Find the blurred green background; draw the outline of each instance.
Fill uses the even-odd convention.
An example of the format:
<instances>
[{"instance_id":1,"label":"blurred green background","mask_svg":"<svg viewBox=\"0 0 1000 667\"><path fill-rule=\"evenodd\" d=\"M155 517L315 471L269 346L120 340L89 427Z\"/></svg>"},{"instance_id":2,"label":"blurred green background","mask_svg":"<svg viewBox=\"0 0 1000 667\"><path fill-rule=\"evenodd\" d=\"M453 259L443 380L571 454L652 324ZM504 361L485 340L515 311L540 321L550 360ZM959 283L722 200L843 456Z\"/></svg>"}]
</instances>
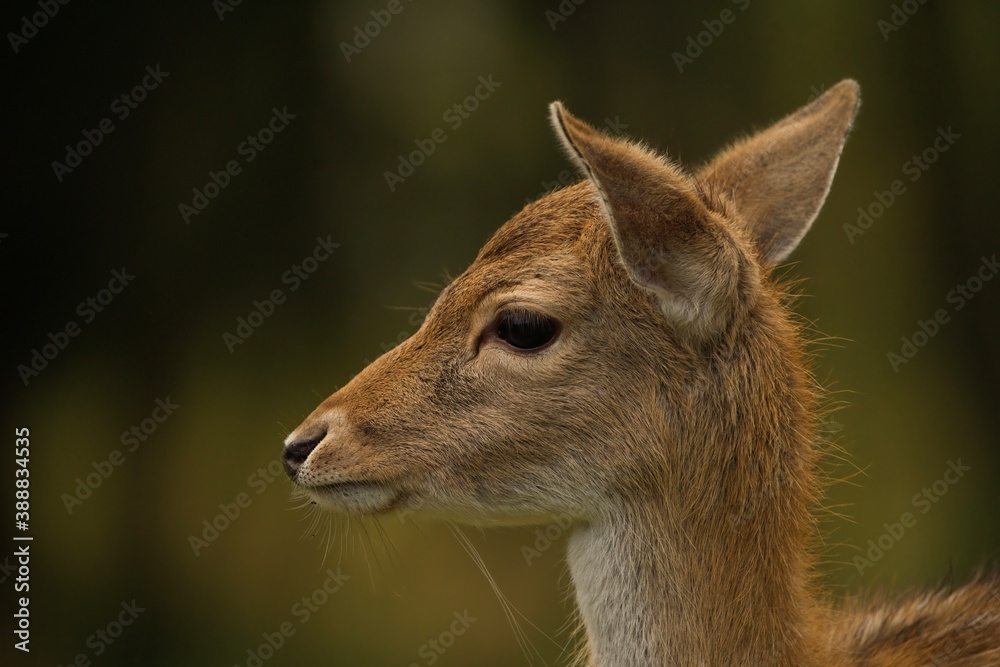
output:
<instances>
[{"instance_id":1,"label":"blurred green background","mask_svg":"<svg viewBox=\"0 0 1000 667\"><path fill-rule=\"evenodd\" d=\"M8 358L2 418L12 451L15 426L31 428L32 652L26 657L4 646L4 664L69 665L80 655L100 665L249 665L267 633L294 628L266 665L527 665L488 581L446 528L394 517L339 533L326 556L327 523L312 530L307 513L289 501L290 483L266 475L285 435L318 403L384 350L413 331L434 295L418 286L462 271L495 228L569 169L548 128L545 104L556 98L598 126L610 121L689 164L700 163L733 138L777 119L846 76L862 83L863 105L825 208L793 260L792 275L807 278L798 310L833 340L820 356L817 374L846 405L830 428L847 453L826 503L843 516L830 518L822 569L837 592L927 586L951 575L960 581L997 552L1000 463L998 416L1000 279L989 280L959 311L947 295L1000 249L995 211L1000 7L994 3L606 2L407 2L389 15L386 2L249 2L233 5L198 3L69 3L23 43L7 34L5 155L7 208L0 231ZM507 598L538 628L521 623L548 664L563 662L571 611L561 540L527 564L522 549L538 537L528 528L467 532ZM231 354L222 337L276 287L288 298ZM389 190L384 174L438 127L448 136L412 175ZM853 561L905 511L917 512L917 524L862 573ZM941 308L951 319L896 373L886 358ZM26 386L17 370L72 319L82 329ZM60 183L51 166L107 116L115 127ZM242 169L187 225L178 209L231 160ZM281 276L313 251L319 236L341 245L295 291ZM76 310L124 266L136 278L90 321ZM117 448L123 459L82 504L67 510L64 498ZM922 515L912 499L958 461L970 469ZM250 163L240 144L269 124L274 107L295 116ZM457 128L442 116L490 75L499 85ZM844 231L887 190L898 178L906 188L860 236ZM157 398L179 406L131 452L121 436L153 415ZM113 104L158 66L167 74L124 119ZM247 507L196 554L191 543L222 511L242 499ZM311 596L338 567L347 580L303 622L302 596ZM40 5L25 0L6 7L4 30L19 34ZM959 136L923 171L906 165L949 129ZM132 600L145 610L109 644L98 636ZM6 619L14 610L10 556L1 571ZM443 634L465 610L477 620L452 642ZM346 49L371 22L367 46Z\"/></svg>"}]
</instances>

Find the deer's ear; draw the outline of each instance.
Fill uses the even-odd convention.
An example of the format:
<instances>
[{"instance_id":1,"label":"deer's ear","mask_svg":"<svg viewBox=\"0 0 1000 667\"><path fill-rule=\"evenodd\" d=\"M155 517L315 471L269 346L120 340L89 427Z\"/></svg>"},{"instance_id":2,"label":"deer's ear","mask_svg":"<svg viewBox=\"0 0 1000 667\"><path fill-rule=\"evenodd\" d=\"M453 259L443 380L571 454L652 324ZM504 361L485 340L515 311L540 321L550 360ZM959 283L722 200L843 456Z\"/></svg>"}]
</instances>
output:
<instances>
[{"instance_id":1,"label":"deer's ear","mask_svg":"<svg viewBox=\"0 0 1000 667\"><path fill-rule=\"evenodd\" d=\"M839 158L859 104L859 85L851 80L844 80L810 103L770 127L730 147L699 171L696 178L705 190L729 198L747 224L749 235L756 244L760 262L772 265L781 261L796 247L815 219L829 191Z\"/></svg>"},{"instance_id":2,"label":"deer's ear","mask_svg":"<svg viewBox=\"0 0 1000 667\"><path fill-rule=\"evenodd\" d=\"M669 319L690 330L709 332L719 327L729 314L738 297L737 285L746 272L741 270L744 255L721 220L710 211L700 197L694 181L664 159L643 146L607 136L569 114L559 101L550 106L552 124L566 151L584 175L592 181L599 195L623 264L634 281L657 295L664 313Z\"/></svg>"}]
</instances>

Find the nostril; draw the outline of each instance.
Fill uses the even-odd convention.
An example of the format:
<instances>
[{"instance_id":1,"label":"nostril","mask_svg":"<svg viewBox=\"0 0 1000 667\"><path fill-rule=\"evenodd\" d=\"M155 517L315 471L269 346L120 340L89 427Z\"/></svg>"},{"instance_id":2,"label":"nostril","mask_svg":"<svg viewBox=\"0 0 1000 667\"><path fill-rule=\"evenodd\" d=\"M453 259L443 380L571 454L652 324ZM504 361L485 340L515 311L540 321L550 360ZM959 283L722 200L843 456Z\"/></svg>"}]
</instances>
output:
<instances>
[{"instance_id":1,"label":"nostril","mask_svg":"<svg viewBox=\"0 0 1000 667\"><path fill-rule=\"evenodd\" d=\"M316 447L326 437L327 431L325 427L321 427L303 434L285 444L282 453L282 459L284 468L289 477L294 480L301 466Z\"/></svg>"}]
</instances>

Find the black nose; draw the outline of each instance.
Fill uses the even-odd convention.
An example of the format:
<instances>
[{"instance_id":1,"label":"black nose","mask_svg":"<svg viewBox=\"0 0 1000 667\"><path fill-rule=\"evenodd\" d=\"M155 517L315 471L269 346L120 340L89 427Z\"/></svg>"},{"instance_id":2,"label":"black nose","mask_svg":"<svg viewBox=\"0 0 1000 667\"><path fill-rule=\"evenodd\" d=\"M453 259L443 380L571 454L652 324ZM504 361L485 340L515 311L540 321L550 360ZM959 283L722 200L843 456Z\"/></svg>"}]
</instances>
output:
<instances>
[{"instance_id":1,"label":"black nose","mask_svg":"<svg viewBox=\"0 0 1000 667\"><path fill-rule=\"evenodd\" d=\"M288 476L294 481L301 466L306 460L310 454L326 435L327 431L325 427L318 427L300 435L296 439L285 444L282 454L283 466Z\"/></svg>"}]
</instances>

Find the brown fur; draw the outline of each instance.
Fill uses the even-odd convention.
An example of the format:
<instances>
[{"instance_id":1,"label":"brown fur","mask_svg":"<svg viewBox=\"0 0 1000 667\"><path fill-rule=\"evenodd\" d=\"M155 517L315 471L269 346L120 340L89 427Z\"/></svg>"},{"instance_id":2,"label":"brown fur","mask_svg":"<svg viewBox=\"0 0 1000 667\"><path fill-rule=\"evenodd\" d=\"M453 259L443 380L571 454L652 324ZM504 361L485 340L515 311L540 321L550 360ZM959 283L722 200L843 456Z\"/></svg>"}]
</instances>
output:
<instances>
[{"instance_id":1,"label":"brown fur","mask_svg":"<svg viewBox=\"0 0 1000 667\"><path fill-rule=\"evenodd\" d=\"M816 416L819 392L810 374L802 336L771 270L802 238L824 201L857 105L858 86L848 80L769 129L730 148L692 177L646 148L602 135L553 104L553 124L570 156L589 179L531 204L496 232L470 267L443 291L418 333L377 360L317 408L286 441L286 465L294 481L319 503L336 511L374 514L411 507L426 515L478 524L543 522L560 513L575 517L568 558L587 637L585 659L592 665L767 665L810 666L997 665L1000 628L997 578L985 578L955 593L942 592L892 605L851 603L838 610L824 603L812 580L815 505L818 499ZM496 315L516 305L558 320L560 331L552 344L532 352L513 349L496 336Z\"/></svg>"}]
</instances>

